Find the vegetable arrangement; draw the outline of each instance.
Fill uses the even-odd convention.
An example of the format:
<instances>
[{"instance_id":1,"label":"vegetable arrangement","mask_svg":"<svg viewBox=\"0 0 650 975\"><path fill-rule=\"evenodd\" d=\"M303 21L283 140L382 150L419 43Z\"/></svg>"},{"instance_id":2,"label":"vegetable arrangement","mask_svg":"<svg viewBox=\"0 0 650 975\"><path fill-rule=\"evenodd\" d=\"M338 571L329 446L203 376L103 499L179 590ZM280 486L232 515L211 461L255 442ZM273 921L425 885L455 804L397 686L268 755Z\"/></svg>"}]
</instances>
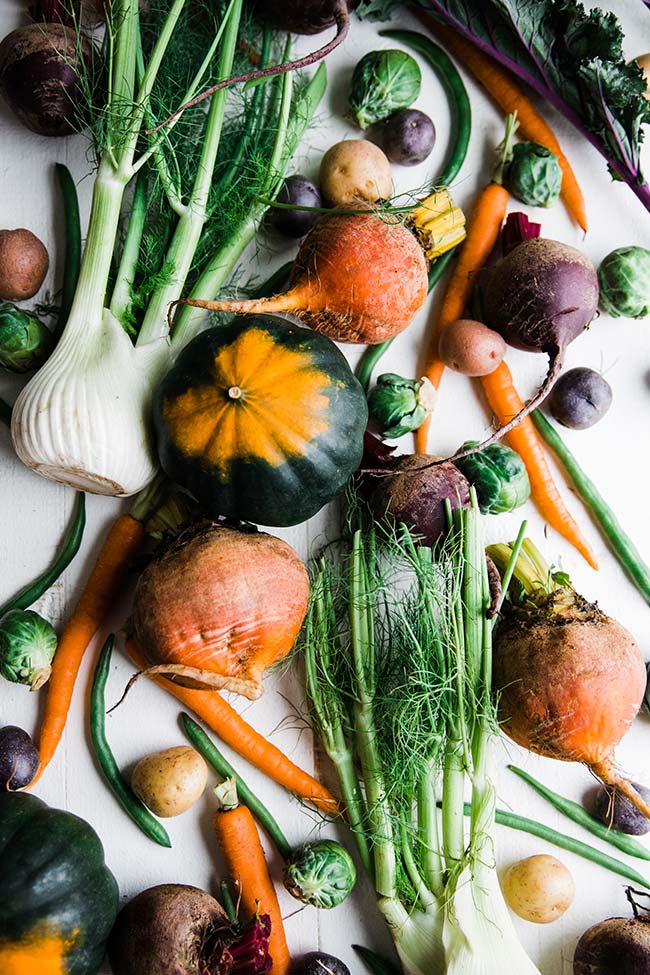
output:
<instances>
[{"instance_id":1,"label":"vegetable arrangement","mask_svg":"<svg viewBox=\"0 0 650 975\"><path fill-rule=\"evenodd\" d=\"M60 292L47 290L61 257L25 228L0 232L0 361L14 392L0 402L17 454L28 466L79 491L59 549L45 570L0 606L0 674L17 703L46 684L36 741L16 724L0 728L1 975L98 973L107 942L113 975L351 975L344 961L319 949L298 958L274 856L283 861L284 887L307 910L338 910L357 884L371 884L400 964L355 945L363 962L381 975L538 973L518 939L509 911L540 925L585 911L581 877L538 845L516 863L508 844L515 829L650 891L650 880L625 858L649 859L650 790L617 768L613 752L648 697L647 668L633 635L575 591L566 572L548 566L521 526L515 542L484 546L484 514L498 539L509 533L494 521L534 500L544 518L596 568L595 556L553 482L546 452L552 451L630 579L650 601L650 569L542 408L576 437L620 406L603 374L582 365L562 372L567 346L588 329L598 313L643 319L649 308L647 249L624 240L594 269L591 237L577 248L542 236L540 223L512 210L511 198L546 209L560 200L585 232L587 208L575 175L551 128L518 84L513 68L581 125L650 209L638 159L643 124L650 119L639 68L624 63L616 18L551 0L538 5L431 1L423 30L383 29L375 50L347 49L357 62L327 104L336 113L348 97L349 134L313 159L309 135L322 119L325 67L301 73L340 45L351 27L346 0L249 4L243 0L70 2L34 0L29 27L19 27L0 44L0 92L18 120L46 134L89 133L96 161L84 248L74 179L58 164L55 184L63 202L65 257ZM111 635L98 652L87 703L90 750L108 789L96 798L138 826L120 844L121 855L142 848L168 865L206 811L214 828L194 831L217 870L216 899L199 888L172 882L139 891L115 920L118 896L96 837L84 822L26 795L57 753L91 641L120 627L135 671L125 690L145 674L208 726L216 742L186 713L179 722L190 744L159 740L124 766L109 739L139 726L164 727L143 680L110 720L106 692L116 657ZM570 822L565 833L513 810L506 773L498 809L491 754L499 732L536 754L584 765L601 780L593 804L574 802L513 766L545 820L553 808ZM444 368L477 379L499 428L481 441L472 431L451 458L427 453ZM37 607L81 547L86 511L85 491L136 500L120 512L94 554L59 635ZM277 743L263 679L279 663L294 673L287 704L302 734L307 716L339 779L332 790ZM635 920L610 919L580 939L573 962L576 975L647 964L641 908L630 893ZM462 77L446 50L469 71L507 116L494 173L461 172L470 140L472 107ZM221 751L221 742L312 810L292 809L291 828L302 826L297 845ZM425 362L394 359L372 385L372 372L384 353L411 324L444 274L442 300L433 299ZM547 377L525 404L511 379L509 347L548 354ZM336 535L307 524L303 541L320 539L307 562L274 530L306 524L338 497L343 513ZM452 131L437 171L426 162L448 125L431 108L430 68L447 97ZM294 240L298 254L262 284L245 249L255 241L258 267ZM294 54L288 32L315 34L333 32L314 54ZM358 865L342 844L319 834L322 817L356 843ZM393 0L359 0L358 16L384 18ZM355 376L339 343L368 344ZM383 444L415 431L416 453ZM325 923L314 947L332 947L350 961L343 939L328 946ZM467 224L460 206L484 182ZM611 328L603 316L576 350ZM74 753L70 744L58 753L58 772Z\"/></svg>"}]
</instances>

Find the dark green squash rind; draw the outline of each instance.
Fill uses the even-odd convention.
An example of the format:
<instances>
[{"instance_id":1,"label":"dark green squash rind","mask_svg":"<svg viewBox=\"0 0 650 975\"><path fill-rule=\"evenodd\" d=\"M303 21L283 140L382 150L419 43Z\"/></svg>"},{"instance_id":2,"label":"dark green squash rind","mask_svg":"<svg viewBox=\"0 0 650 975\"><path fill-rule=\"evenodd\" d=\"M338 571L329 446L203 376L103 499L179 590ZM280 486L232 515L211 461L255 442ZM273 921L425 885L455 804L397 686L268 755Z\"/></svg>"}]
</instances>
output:
<instances>
[{"instance_id":1,"label":"dark green squash rind","mask_svg":"<svg viewBox=\"0 0 650 975\"><path fill-rule=\"evenodd\" d=\"M105 865L102 844L94 830L82 819L64 811L52 809L36 797L22 793L0 793L0 940L16 941L39 924L50 925L67 937L78 931L78 942L66 957L67 975L94 975L98 970L105 954L106 941L117 915L119 896L116 880Z\"/></svg>"},{"instance_id":2,"label":"dark green squash rind","mask_svg":"<svg viewBox=\"0 0 650 975\"><path fill-rule=\"evenodd\" d=\"M343 354L330 339L275 316L250 316L236 318L226 325L203 332L187 346L158 388L154 402L154 417L161 463L168 476L191 492L211 517L223 515L268 526L289 526L305 521L341 492L360 463L363 450L363 435L367 422L367 401ZM187 457L173 440L164 416L164 404L194 388L213 383L211 367L215 354L250 328L262 328L278 343L307 353L317 369L327 375L330 381L326 391L329 401L330 428L323 434L315 436L305 455L288 458L282 466L274 467L263 460L245 458L234 460L226 478L199 457Z\"/></svg>"}]
</instances>

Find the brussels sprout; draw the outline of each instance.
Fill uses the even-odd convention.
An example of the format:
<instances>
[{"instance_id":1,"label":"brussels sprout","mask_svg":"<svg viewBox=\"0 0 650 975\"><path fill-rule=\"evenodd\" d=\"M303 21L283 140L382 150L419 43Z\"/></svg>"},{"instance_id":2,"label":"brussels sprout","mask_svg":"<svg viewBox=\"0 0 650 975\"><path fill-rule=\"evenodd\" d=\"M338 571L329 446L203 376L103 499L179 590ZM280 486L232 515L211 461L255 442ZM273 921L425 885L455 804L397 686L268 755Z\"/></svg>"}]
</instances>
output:
<instances>
[{"instance_id":1,"label":"brussels sprout","mask_svg":"<svg viewBox=\"0 0 650 975\"><path fill-rule=\"evenodd\" d=\"M379 375L376 386L370 391L368 402L370 414L382 431L382 436L390 439L394 439L418 428L434 408L436 393L435 388L428 379L415 380L407 379L392 373Z\"/></svg>"},{"instance_id":2,"label":"brussels sprout","mask_svg":"<svg viewBox=\"0 0 650 975\"><path fill-rule=\"evenodd\" d=\"M353 861L346 849L336 842L328 840L312 844L308 843L294 852L290 860L286 864L284 872L284 884L288 891L303 903L323 909L329 909L337 906L344 901L354 887L356 880L356 869Z\"/></svg>"},{"instance_id":3,"label":"brussels sprout","mask_svg":"<svg viewBox=\"0 0 650 975\"><path fill-rule=\"evenodd\" d=\"M29 685L31 690L37 690L48 680L51 672L51 664L57 645L57 636L50 623L34 611L14 609L7 612L0 620L0 674L9 681Z\"/></svg>"},{"instance_id":4,"label":"brussels sprout","mask_svg":"<svg viewBox=\"0 0 650 975\"><path fill-rule=\"evenodd\" d=\"M52 350L53 338L51 331L33 314L21 309L9 302L2 302L0 306L0 366L11 372L22 373L35 369L43 363Z\"/></svg>"},{"instance_id":5,"label":"brussels sprout","mask_svg":"<svg viewBox=\"0 0 650 975\"><path fill-rule=\"evenodd\" d=\"M650 250L639 246L633 245L616 249L605 257L598 271L600 294L599 302L602 309L613 317L644 318L650 313Z\"/></svg>"},{"instance_id":6,"label":"brussels sprout","mask_svg":"<svg viewBox=\"0 0 650 975\"><path fill-rule=\"evenodd\" d=\"M518 453L502 444L496 443L455 462L456 465L475 488L481 512L485 514L495 514L509 512L524 504L530 496L530 484L525 465ZM476 440L462 444L460 451L477 445Z\"/></svg>"},{"instance_id":7,"label":"brussels sprout","mask_svg":"<svg viewBox=\"0 0 650 975\"><path fill-rule=\"evenodd\" d=\"M370 52L357 63L352 76L349 98L349 110L361 129L386 118L398 109L410 107L420 94L421 74L419 66L412 56L400 50L390 49Z\"/></svg>"},{"instance_id":8,"label":"brussels sprout","mask_svg":"<svg viewBox=\"0 0 650 975\"><path fill-rule=\"evenodd\" d=\"M505 170L504 181L507 188L511 193L524 203L531 206L550 207L555 203L560 193L562 184L562 172L556 155L546 147L532 142L521 142L514 145L512 152L512 157Z\"/></svg>"}]
</instances>

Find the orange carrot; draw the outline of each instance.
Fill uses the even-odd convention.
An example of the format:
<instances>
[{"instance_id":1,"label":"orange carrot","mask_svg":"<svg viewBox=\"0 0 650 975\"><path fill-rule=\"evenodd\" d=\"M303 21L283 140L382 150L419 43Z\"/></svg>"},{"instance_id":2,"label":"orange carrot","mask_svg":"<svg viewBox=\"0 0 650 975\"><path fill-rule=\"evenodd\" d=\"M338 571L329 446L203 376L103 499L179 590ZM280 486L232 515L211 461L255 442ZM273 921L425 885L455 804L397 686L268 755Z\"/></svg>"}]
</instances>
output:
<instances>
[{"instance_id":1,"label":"orange carrot","mask_svg":"<svg viewBox=\"0 0 650 975\"><path fill-rule=\"evenodd\" d=\"M271 922L269 949L274 975L288 975L291 969L291 961L278 900L268 868L253 815L247 807L239 803L234 779L228 779L214 790L222 808L215 814L214 826L220 848L225 860L229 875L237 883L243 923L258 913L269 915Z\"/></svg>"},{"instance_id":2,"label":"orange carrot","mask_svg":"<svg viewBox=\"0 0 650 975\"><path fill-rule=\"evenodd\" d=\"M423 14L429 28L464 65L485 88L507 115L516 112L519 123L519 133L527 139L545 146L557 156L563 175L561 195L567 209L582 229L587 232L587 218L584 198L572 168L551 128L539 114L528 97L522 92L514 75L458 33Z\"/></svg>"},{"instance_id":3,"label":"orange carrot","mask_svg":"<svg viewBox=\"0 0 650 975\"><path fill-rule=\"evenodd\" d=\"M438 389L445 367L439 357L438 351L441 331L453 322L462 317L475 283L475 275L485 264L496 243L505 217L509 195L507 190L498 182L492 181L482 191L475 205L468 223L467 237L460 248L458 259L447 285L434 325L423 373ZM415 433L416 453L426 453L431 416L430 415Z\"/></svg>"},{"instance_id":4,"label":"orange carrot","mask_svg":"<svg viewBox=\"0 0 650 975\"><path fill-rule=\"evenodd\" d=\"M45 710L40 731L39 746L40 766L32 785L36 782L52 758L63 734L78 672L86 649L124 587L128 568L140 548L144 534L142 523L129 514L119 516L110 529L73 612L60 637L52 666L52 673L48 683Z\"/></svg>"},{"instance_id":5,"label":"orange carrot","mask_svg":"<svg viewBox=\"0 0 650 975\"><path fill-rule=\"evenodd\" d=\"M338 800L319 782L292 762L284 753L251 727L239 714L217 691L188 689L163 678L153 678L157 684L172 694L199 717L230 747L271 779L303 800L310 803L329 816L337 816L342 810ZM146 666L142 653L133 640L127 640L126 649L133 663L141 670Z\"/></svg>"},{"instance_id":6,"label":"orange carrot","mask_svg":"<svg viewBox=\"0 0 650 975\"><path fill-rule=\"evenodd\" d=\"M598 569L598 564L588 543L583 536L577 524L565 505L554 482L546 457L542 443L530 417L526 417L505 436L509 445L520 454L526 466L531 486L531 494L545 520L579 551L594 569ZM496 370L480 379L489 405L500 425L504 425L523 408L523 404L514 386L509 368L503 360Z\"/></svg>"}]
</instances>

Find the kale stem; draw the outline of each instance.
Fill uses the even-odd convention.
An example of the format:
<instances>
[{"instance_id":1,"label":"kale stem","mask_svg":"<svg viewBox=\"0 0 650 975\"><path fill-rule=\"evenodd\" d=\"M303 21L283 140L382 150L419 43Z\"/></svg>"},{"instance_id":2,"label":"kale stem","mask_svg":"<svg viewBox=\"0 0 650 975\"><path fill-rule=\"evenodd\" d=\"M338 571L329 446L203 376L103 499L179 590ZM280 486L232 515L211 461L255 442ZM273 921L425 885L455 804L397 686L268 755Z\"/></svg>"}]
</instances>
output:
<instances>
[{"instance_id":1,"label":"kale stem","mask_svg":"<svg viewBox=\"0 0 650 975\"><path fill-rule=\"evenodd\" d=\"M127 230L110 305L110 311L124 327L127 322L128 316L132 307L133 295L133 287L141 242L145 227L147 212L147 175L141 173L137 178Z\"/></svg>"}]
</instances>

